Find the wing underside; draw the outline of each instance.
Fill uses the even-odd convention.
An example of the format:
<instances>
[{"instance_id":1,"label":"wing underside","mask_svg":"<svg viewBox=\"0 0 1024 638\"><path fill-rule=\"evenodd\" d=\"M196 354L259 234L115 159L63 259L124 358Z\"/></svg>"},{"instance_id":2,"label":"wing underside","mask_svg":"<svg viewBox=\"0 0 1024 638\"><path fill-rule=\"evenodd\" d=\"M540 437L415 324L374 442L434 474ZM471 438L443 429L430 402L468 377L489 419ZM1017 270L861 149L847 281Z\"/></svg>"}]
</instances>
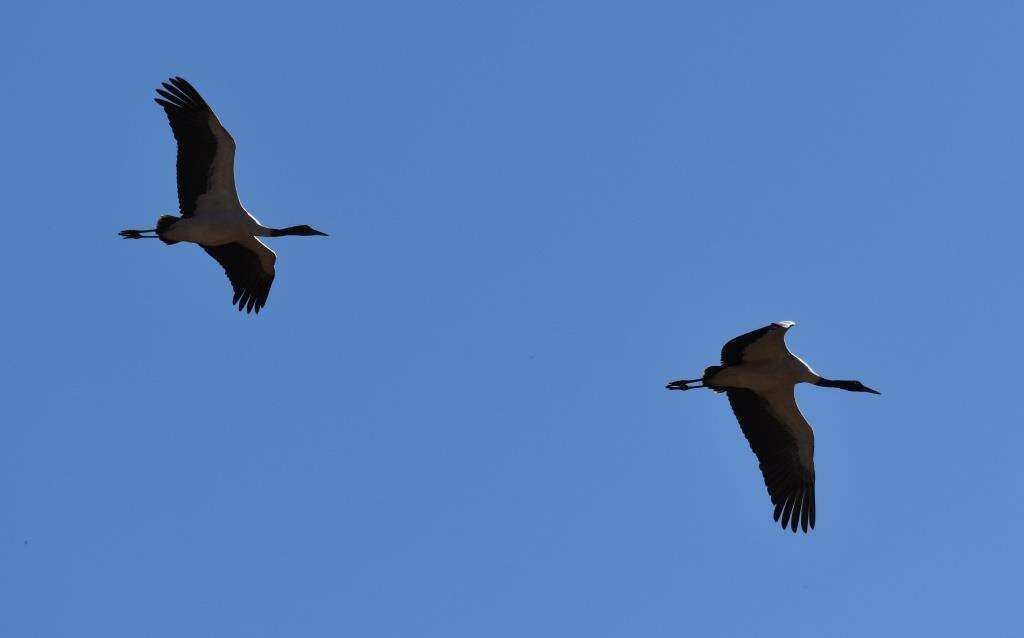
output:
<instances>
[{"instance_id":1,"label":"wing underside","mask_svg":"<svg viewBox=\"0 0 1024 638\"><path fill-rule=\"evenodd\" d=\"M274 263L277 258L272 251L255 237L251 241L230 243L216 246L200 245L204 250L222 266L233 288L232 304L237 304L239 310L259 313L266 303L275 275Z\"/></svg>"},{"instance_id":2,"label":"wing underside","mask_svg":"<svg viewBox=\"0 0 1024 638\"><path fill-rule=\"evenodd\" d=\"M181 77L175 77L162 84L163 88L156 91L161 97L154 99L165 111L178 146L177 161L177 182L180 211L183 217L190 217L206 210L222 211L240 208L234 181L234 164L235 144L233 138L221 124L212 110L195 88Z\"/></svg>"},{"instance_id":3,"label":"wing underside","mask_svg":"<svg viewBox=\"0 0 1024 638\"><path fill-rule=\"evenodd\" d=\"M729 388L727 395L740 426L758 460L774 509L774 520L780 521L783 528L789 527L795 532L799 526L804 532L814 528L816 508L815 497L815 478L813 462L813 432L800 412L791 391L786 395L762 397L750 390Z\"/></svg>"},{"instance_id":4,"label":"wing underside","mask_svg":"<svg viewBox=\"0 0 1024 638\"><path fill-rule=\"evenodd\" d=\"M731 339L722 348L721 357L723 365L736 365L741 363L755 361L778 360L791 354L785 343L785 336L788 329L775 324L771 324Z\"/></svg>"}]
</instances>

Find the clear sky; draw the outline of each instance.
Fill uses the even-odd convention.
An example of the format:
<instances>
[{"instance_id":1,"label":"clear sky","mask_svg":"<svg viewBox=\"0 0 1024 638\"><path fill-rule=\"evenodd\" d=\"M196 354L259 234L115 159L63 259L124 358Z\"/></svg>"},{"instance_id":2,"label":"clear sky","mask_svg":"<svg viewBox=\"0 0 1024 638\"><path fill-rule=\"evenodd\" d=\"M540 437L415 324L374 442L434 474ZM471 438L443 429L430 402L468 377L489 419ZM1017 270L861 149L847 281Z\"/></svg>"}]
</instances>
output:
<instances>
[{"instance_id":1,"label":"clear sky","mask_svg":"<svg viewBox=\"0 0 1024 638\"><path fill-rule=\"evenodd\" d=\"M0 422L0 636L359 637L1018 635L1024 513L1019 375L1024 84L1024 4L1011 2L552 2L181 3L14 3L0 25L4 298ZM258 318L237 313L220 267L195 246L120 240L118 229L150 227L159 213L175 213L174 142L152 90L171 74L194 82L238 142L237 181L243 203L268 225L311 224L331 237L269 239L280 259L270 302ZM779 530L755 462L723 396L662 388L715 362L724 340L775 320L795 320L788 345L825 376L861 379L882 397L802 386L797 396L817 435L817 529L805 536Z\"/></svg>"}]
</instances>

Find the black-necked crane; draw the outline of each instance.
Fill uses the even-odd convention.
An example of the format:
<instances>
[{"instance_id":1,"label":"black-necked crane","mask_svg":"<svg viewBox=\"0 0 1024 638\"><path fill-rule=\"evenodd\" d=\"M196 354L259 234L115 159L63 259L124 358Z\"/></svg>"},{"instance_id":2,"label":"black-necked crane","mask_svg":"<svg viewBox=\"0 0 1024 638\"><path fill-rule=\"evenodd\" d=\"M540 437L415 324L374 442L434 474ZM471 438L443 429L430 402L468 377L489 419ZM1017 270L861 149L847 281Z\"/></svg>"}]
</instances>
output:
<instances>
[{"instance_id":1,"label":"black-necked crane","mask_svg":"<svg viewBox=\"0 0 1024 638\"><path fill-rule=\"evenodd\" d=\"M160 97L154 99L165 111L178 146L177 159L177 189L181 216L161 215L154 229L143 230L127 229L119 232L125 239L158 238L168 245L183 242L197 243L222 266L233 288L232 304L247 312L259 312L266 302L275 276L276 254L257 237L304 236L327 236L305 224L278 229L265 227L242 207L236 191L234 173L235 142L209 106L193 86L180 77L173 77L156 90Z\"/></svg>"},{"instance_id":2,"label":"black-necked crane","mask_svg":"<svg viewBox=\"0 0 1024 638\"><path fill-rule=\"evenodd\" d=\"M790 352L785 343L785 335L795 322L777 322L729 340L722 349L721 365L707 367L701 379L673 381L665 387L674 390L688 390L702 387L726 394L741 428L758 460L774 509L774 520L796 532L799 525L804 532L815 527L815 473L813 460L814 444L813 430L800 411L794 395L795 384L805 383L857 392L880 393L854 380L832 380L819 376L802 360Z\"/></svg>"}]
</instances>

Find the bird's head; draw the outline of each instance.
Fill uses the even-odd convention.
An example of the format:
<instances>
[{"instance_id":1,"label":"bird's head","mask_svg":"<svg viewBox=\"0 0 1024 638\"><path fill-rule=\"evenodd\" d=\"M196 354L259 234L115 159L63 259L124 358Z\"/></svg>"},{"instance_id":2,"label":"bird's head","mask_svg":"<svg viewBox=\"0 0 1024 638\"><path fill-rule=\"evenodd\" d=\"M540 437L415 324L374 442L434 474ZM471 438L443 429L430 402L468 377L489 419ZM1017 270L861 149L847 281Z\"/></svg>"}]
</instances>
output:
<instances>
[{"instance_id":1,"label":"bird's head","mask_svg":"<svg viewBox=\"0 0 1024 638\"><path fill-rule=\"evenodd\" d=\"M785 330L789 329L796 325L794 321L781 321L777 322L774 322L770 325L774 328Z\"/></svg>"},{"instance_id":2,"label":"bird's head","mask_svg":"<svg viewBox=\"0 0 1024 638\"><path fill-rule=\"evenodd\" d=\"M855 380L847 382L849 387L843 388L850 391L859 392L865 392L880 395L881 393L864 385L862 382Z\"/></svg>"},{"instance_id":3,"label":"bird's head","mask_svg":"<svg viewBox=\"0 0 1024 638\"><path fill-rule=\"evenodd\" d=\"M327 233L319 231L307 225L300 225L279 229L273 229L271 236L328 236Z\"/></svg>"}]
</instances>

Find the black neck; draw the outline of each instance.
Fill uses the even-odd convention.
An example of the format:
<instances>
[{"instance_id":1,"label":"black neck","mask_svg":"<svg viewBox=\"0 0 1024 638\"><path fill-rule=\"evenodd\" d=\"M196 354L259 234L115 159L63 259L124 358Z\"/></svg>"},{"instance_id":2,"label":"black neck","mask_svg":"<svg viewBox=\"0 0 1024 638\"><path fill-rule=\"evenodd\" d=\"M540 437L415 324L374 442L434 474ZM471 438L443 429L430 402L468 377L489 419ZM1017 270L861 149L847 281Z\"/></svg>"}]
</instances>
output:
<instances>
[{"instance_id":1,"label":"black neck","mask_svg":"<svg viewBox=\"0 0 1024 638\"><path fill-rule=\"evenodd\" d=\"M305 227L299 226L293 226L280 229L270 229L270 237L277 237L284 236L297 235L301 234Z\"/></svg>"},{"instance_id":2,"label":"black neck","mask_svg":"<svg viewBox=\"0 0 1024 638\"><path fill-rule=\"evenodd\" d=\"M814 384L823 387L838 388L851 391L855 390L857 387L856 382L851 380L832 380L824 378L821 378Z\"/></svg>"}]
</instances>

